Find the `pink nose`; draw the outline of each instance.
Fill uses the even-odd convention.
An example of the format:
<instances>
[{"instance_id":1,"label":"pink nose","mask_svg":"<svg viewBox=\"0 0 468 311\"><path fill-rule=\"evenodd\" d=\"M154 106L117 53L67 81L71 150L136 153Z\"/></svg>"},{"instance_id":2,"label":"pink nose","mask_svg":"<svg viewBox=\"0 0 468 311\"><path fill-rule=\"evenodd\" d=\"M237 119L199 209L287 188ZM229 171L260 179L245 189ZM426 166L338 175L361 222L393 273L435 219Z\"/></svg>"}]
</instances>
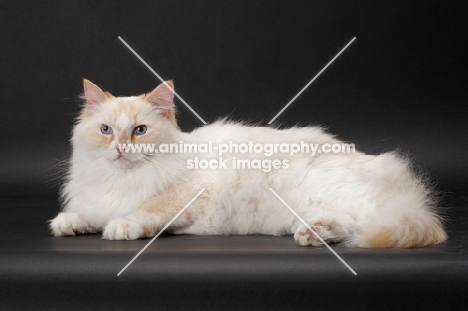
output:
<instances>
[{"instance_id":1,"label":"pink nose","mask_svg":"<svg viewBox=\"0 0 468 311\"><path fill-rule=\"evenodd\" d=\"M119 145L117 145L115 146L118 153L120 156L125 150L125 148L123 147L119 147Z\"/></svg>"}]
</instances>

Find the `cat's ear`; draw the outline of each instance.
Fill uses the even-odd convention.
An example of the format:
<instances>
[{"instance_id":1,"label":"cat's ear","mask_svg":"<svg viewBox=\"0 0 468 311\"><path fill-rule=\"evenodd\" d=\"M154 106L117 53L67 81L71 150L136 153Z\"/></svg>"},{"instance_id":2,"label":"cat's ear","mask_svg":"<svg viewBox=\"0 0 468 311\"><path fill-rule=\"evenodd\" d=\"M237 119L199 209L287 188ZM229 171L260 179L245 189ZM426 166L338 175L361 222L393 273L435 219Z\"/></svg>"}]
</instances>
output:
<instances>
[{"instance_id":1,"label":"cat's ear","mask_svg":"<svg viewBox=\"0 0 468 311\"><path fill-rule=\"evenodd\" d=\"M84 98L86 102L86 107L91 108L96 105L104 102L110 98L109 94L105 92L100 88L96 85L90 81L84 78L83 83L84 94L83 98Z\"/></svg>"},{"instance_id":2,"label":"cat's ear","mask_svg":"<svg viewBox=\"0 0 468 311\"><path fill-rule=\"evenodd\" d=\"M151 92L145 95L144 99L151 104L162 111L168 119L172 113L173 115L174 105L173 101L174 99L174 85L172 80L168 80L158 86Z\"/></svg>"}]
</instances>

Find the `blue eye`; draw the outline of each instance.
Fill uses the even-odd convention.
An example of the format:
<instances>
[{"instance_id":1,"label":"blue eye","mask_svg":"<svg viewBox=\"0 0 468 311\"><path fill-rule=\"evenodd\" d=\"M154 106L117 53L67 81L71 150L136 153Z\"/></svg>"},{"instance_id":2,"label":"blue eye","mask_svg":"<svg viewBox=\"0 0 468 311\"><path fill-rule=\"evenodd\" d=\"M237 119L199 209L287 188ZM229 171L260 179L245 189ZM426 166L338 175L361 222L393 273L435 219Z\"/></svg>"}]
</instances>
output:
<instances>
[{"instance_id":1,"label":"blue eye","mask_svg":"<svg viewBox=\"0 0 468 311\"><path fill-rule=\"evenodd\" d=\"M146 133L147 129L148 128L144 125L138 125L140 126L135 127L134 132L135 135L144 135Z\"/></svg>"},{"instance_id":2,"label":"blue eye","mask_svg":"<svg viewBox=\"0 0 468 311\"><path fill-rule=\"evenodd\" d=\"M113 132L112 127L108 126L109 125L102 124L101 127L101 132L106 135L108 135L112 133Z\"/></svg>"}]
</instances>

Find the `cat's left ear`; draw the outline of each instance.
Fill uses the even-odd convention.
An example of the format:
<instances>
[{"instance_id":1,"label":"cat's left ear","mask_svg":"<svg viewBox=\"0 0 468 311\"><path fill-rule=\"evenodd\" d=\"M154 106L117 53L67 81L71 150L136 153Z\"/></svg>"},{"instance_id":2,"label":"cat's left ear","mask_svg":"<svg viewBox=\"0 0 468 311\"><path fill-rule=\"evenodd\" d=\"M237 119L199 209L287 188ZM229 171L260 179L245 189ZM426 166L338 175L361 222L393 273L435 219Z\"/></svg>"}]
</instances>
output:
<instances>
[{"instance_id":1,"label":"cat's left ear","mask_svg":"<svg viewBox=\"0 0 468 311\"><path fill-rule=\"evenodd\" d=\"M172 80L168 80L158 86L151 92L145 95L144 98L145 100L157 108L161 110L166 118L171 119L174 113L174 102L173 104L174 96L174 85Z\"/></svg>"}]
</instances>

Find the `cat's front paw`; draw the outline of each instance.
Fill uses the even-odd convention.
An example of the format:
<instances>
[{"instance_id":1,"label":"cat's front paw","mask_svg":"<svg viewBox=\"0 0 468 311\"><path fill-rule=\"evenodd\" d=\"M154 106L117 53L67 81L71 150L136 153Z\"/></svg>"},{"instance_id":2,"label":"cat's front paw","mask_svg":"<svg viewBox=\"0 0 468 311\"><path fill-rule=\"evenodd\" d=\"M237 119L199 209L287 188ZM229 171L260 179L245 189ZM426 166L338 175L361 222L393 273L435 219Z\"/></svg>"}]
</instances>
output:
<instances>
[{"instance_id":1,"label":"cat's front paw","mask_svg":"<svg viewBox=\"0 0 468 311\"><path fill-rule=\"evenodd\" d=\"M125 218L118 218L111 220L108 224L104 229L102 237L108 240L133 240L145 237L143 225L135 221L130 220Z\"/></svg>"},{"instance_id":2,"label":"cat's front paw","mask_svg":"<svg viewBox=\"0 0 468 311\"><path fill-rule=\"evenodd\" d=\"M85 219L83 215L77 213L69 212L61 212L50 222L49 227L51 231L54 236L64 236L71 235L73 236L79 234L84 234L92 231Z\"/></svg>"}]
</instances>

